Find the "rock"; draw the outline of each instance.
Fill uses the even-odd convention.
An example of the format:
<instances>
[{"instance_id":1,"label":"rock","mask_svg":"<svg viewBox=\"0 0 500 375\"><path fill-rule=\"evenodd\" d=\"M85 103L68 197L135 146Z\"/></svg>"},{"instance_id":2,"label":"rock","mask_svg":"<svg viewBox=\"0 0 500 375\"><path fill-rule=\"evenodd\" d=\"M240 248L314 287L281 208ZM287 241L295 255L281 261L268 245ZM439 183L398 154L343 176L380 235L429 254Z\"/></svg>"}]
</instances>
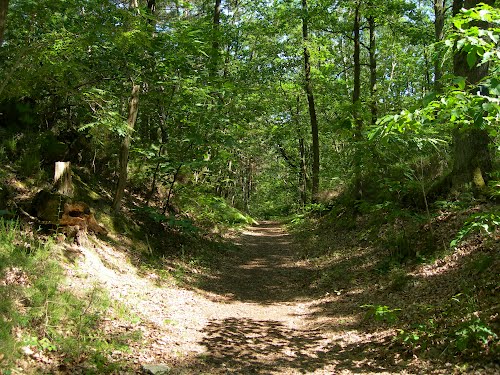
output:
<instances>
[{"instance_id":1,"label":"rock","mask_svg":"<svg viewBox=\"0 0 500 375\"><path fill-rule=\"evenodd\" d=\"M142 370L144 374L161 375L163 375L170 374L171 370L172 369L168 366L163 364L143 364L142 366Z\"/></svg>"}]
</instances>

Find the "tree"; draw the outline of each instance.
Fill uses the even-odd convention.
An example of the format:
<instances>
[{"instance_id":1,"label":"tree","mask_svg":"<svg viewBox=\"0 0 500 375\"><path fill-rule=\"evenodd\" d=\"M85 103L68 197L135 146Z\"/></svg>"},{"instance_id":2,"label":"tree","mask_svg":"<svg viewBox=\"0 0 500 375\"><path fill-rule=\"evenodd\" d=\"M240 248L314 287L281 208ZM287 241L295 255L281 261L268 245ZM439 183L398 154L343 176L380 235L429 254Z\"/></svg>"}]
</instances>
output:
<instances>
[{"instance_id":1,"label":"tree","mask_svg":"<svg viewBox=\"0 0 500 375\"><path fill-rule=\"evenodd\" d=\"M127 181L128 173L128 166L129 154L131 139L131 135L134 129L137 118L139 98L139 91L141 86L133 83L131 95L129 101L129 107L127 123L127 129L126 134L121 144L119 160L119 178L113 202L113 210L117 211L121 208L121 203Z\"/></svg>"},{"instance_id":2,"label":"tree","mask_svg":"<svg viewBox=\"0 0 500 375\"><path fill-rule=\"evenodd\" d=\"M363 195L362 178L361 174L362 152L360 144L362 140L363 121L361 117L361 66L361 15L360 10L361 4L361 0L360 0L355 3L354 9L353 30L353 42L354 46L353 59L353 77L352 110L353 114L354 138L356 145L354 160L354 194L356 199L361 199Z\"/></svg>"},{"instance_id":3,"label":"tree","mask_svg":"<svg viewBox=\"0 0 500 375\"><path fill-rule=\"evenodd\" d=\"M212 50L212 56L210 64L210 76L215 77L219 68L219 57L220 41L219 43L220 34L221 12L222 8L221 4L221 0L215 0L213 15Z\"/></svg>"},{"instance_id":4,"label":"tree","mask_svg":"<svg viewBox=\"0 0 500 375\"><path fill-rule=\"evenodd\" d=\"M0 0L0 46L2 45L4 37L4 33L6 28L6 23L8 10L9 0Z\"/></svg>"},{"instance_id":5,"label":"tree","mask_svg":"<svg viewBox=\"0 0 500 375\"><path fill-rule=\"evenodd\" d=\"M492 167L491 155L489 148L491 141L490 137L487 131L478 127L464 129L458 128L453 131L453 159L452 184L455 189L460 190L468 183L474 182L477 188L482 188ZM466 87L475 86L484 78L488 75L488 63L481 64L480 61L473 61L468 59L469 54L465 51L456 51L453 61L453 69L456 76L464 77L466 81ZM485 3L490 5L494 4L495 0L453 0L453 15L457 15L463 8L468 9L476 6L480 3ZM482 27L486 26L483 22Z\"/></svg>"},{"instance_id":6,"label":"tree","mask_svg":"<svg viewBox=\"0 0 500 375\"><path fill-rule=\"evenodd\" d=\"M447 8L447 0L433 0L434 19L435 43L443 42L444 37L444 28L446 16ZM441 77L442 79L442 68L441 70L442 59L438 48L434 61L434 89L437 93L442 91Z\"/></svg>"},{"instance_id":7,"label":"tree","mask_svg":"<svg viewBox=\"0 0 500 375\"><path fill-rule=\"evenodd\" d=\"M311 69L310 54L308 46L309 37L308 26L309 18L307 0L302 0L302 27L303 47L304 69L304 86L308 102L308 106L310 118L312 141L312 151L313 155L312 168L312 187L311 192L313 203L317 198L319 187L320 157L319 150L319 138L318 123L311 76Z\"/></svg>"},{"instance_id":8,"label":"tree","mask_svg":"<svg viewBox=\"0 0 500 375\"><path fill-rule=\"evenodd\" d=\"M376 93L377 95L377 60L376 56L377 52L376 39L376 18L374 13L373 4L371 1L369 4L370 9L370 13L367 18L369 30L369 58L370 80L370 102L371 122L371 126L376 124L378 115L377 100Z\"/></svg>"}]
</instances>

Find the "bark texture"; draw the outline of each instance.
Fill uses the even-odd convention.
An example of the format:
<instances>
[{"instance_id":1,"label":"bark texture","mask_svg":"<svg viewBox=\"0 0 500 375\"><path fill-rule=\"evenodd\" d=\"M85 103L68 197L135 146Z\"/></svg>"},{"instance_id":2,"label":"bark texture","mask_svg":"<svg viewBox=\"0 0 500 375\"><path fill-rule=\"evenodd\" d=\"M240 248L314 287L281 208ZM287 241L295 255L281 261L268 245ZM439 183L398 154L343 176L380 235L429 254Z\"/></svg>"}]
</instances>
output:
<instances>
[{"instance_id":1,"label":"bark texture","mask_svg":"<svg viewBox=\"0 0 500 375\"><path fill-rule=\"evenodd\" d=\"M221 6L221 0L215 0L213 16L212 54L210 69L210 74L212 78L216 76L219 68L219 63L220 55L219 51L220 47L219 36L220 30Z\"/></svg>"},{"instance_id":2,"label":"bark texture","mask_svg":"<svg viewBox=\"0 0 500 375\"><path fill-rule=\"evenodd\" d=\"M434 23L435 39L436 42L441 42L444 38L444 27L446 14L447 4L447 0L434 0L434 13L435 19ZM441 65L442 63L441 54L438 50L434 59L434 89L437 93L442 91L442 85L440 81L442 77L442 72Z\"/></svg>"},{"instance_id":3,"label":"bark texture","mask_svg":"<svg viewBox=\"0 0 500 375\"><path fill-rule=\"evenodd\" d=\"M360 143L362 139L362 131L363 123L360 111L361 111L361 64L360 60L361 50L361 44L360 27L361 29L360 1L356 5L354 12L353 33L354 50L353 55L354 71L352 101L352 113L354 121L354 138L355 144L354 167L354 193L355 199L361 199L363 195L363 191L361 171L362 158L361 151L361 147Z\"/></svg>"},{"instance_id":4,"label":"bark texture","mask_svg":"<svg viewBox=\"0 0 500 375\"><path fill-rule=\"evenodd\" d=\"M55 165L54 181L54 185L59 193L71 197L73 194L73 190L71 170L71 162L56 162Z\"/></svg>"},{"instance_id":5,"label":"bark texture","mask_svg":"<svg viewBox=\"0 0 500 375\"><path fill-rule=\"evenodd\" d=\"M377 92L377 71L376 48L376 25L375 18L372 14L366 19L368 20L370 41L369 48L369 56L370 78L370 101L371 123L373 125L375 125L377 120L378 115L377 100L376 96Z\"/></svg>"},{"instance_id":6,"label":"bark texture","mask_svg":"<svg viewBox=\"0 0 500 375\"><path fill-rule=\"evenodd\" d=\"M3 44L4 34L6 27L6 23L8 11L9 0L0 0L0 46Z\"/></svg>"},{"instance_id":7,"label":"bark texture","mask_svg":"<svg viewBox=\"0 0 500 375\"><path fill-rule=\"evenodd\" d=\"M304 65L305 87L308 103L311 127L312 143L312 152L313 156L312 167L312 186L311 191L312 197L312 201L315 202L319 191L319 174L320 164L319 141L318 123L314 98L311 75L310 53L307 45L309 36L308 31L307 0L302 0L302 9L303 13L302 26L302 32L304 47L303 46Z\"/></svg>"},{"instance_id":8,"label":"bark texture","mask_svg":"<svg viewBox=\"0 0 500 375\"><path fill-rule=\"evenodd\" d=\"M113 210L117 212L120 208L128 176L128 162L131 139L131 133L133 130L137 119L139 98L140 85L134 84L132 90L129 102L129 110L127 122L128 130L127 134L124 138L121 145L119 160L120 165L119 170L119 177L115 197L113 203Z\"/></svg>"}]
</instances>

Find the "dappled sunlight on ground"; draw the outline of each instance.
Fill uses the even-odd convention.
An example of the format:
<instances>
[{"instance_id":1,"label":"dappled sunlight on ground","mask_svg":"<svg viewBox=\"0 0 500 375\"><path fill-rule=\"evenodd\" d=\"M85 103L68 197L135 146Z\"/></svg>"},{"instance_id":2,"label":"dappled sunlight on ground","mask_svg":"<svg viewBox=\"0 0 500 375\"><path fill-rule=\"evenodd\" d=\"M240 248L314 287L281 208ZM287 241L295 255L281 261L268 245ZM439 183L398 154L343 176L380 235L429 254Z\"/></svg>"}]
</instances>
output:
<instances>
[{"instance_id":1,"label":"dappled sunlight on ground","mask_svg":"<svg viewBox=\"0 0 500 375\"><path fill-rule=\"evenodd\" d=\"M279 321L229 318L210 322L204 329L205 336L201 343L207 348L208 355L204 359L211 364L220 366L230 372L237 373L260 373L275 372L281 369L299 369L303 372L319 369L328 364L327 357L329 352L336 348L323 336L319 330L305 330L291 329Z\"/></svg>"},{"instance_id":2,"label":"dappled sunlight on ground","mask_svg":"<svg viewBox=\"0 0 500 375\"><path fill-rule=\"evenodd\" d=\"M395 328L387 324L374 321L362 305L376 303L394 307L405 306L405 313L413 311L416 304L425 299L431 300L438 284L441 293L455 294L456 266L462 265L460 256L451 255L450 266L443 270L438 261L434 265L417 267L408 277L408 283L398 289L386 283L374 270L377 264L377 249L367 247L349 248L349 243L344 243L327 257L300 261L297 246L277 223L265 223L243 231L237 239L238 249L225 254L219 268L211 274L199 274L198 283L188 290L163 282L154 269L144 272L137 269L126 253L97 240L92 246L79 247L78 270L69 267L70 282L74 288L89 288L96 283L105 286L112 298L125 304L133 318L115 316L114 321L104 321L103 330L139 330L144 338L132 345L130 351L115 354L135 364L159 363L168 365L172 374L439 374L453 373L453 365L427 362L394 345Z\"/></svg>"}]
</instances>

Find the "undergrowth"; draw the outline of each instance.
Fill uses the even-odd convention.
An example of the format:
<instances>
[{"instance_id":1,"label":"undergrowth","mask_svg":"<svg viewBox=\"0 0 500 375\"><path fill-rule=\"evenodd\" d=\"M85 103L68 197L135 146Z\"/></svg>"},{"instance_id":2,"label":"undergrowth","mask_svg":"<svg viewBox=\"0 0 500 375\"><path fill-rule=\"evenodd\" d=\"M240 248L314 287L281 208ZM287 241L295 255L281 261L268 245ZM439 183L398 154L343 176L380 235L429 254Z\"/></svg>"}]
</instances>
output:
<instances>
[{"instance_id":1,"label":"undergrowth","mask_svg":"<svg viewBox=\"0 0 500 375\"><path fill-rule=\"evenodd\" d=\"M360 325L369 325L361 329L393 329L395 333L390 348L410 356L452 360L465 366L494 360L500 353L500 328L498 299L494 296L498 293L500 262L498 256L499 222L498 207L484 204L464 205L457 204L444 206L442 201L437 203L433 210L427 213L392 206L365 204L352 209L344 205L332 205L328 212L307 212L291 219L289 225L299 243L302 257L317 267L319 273L313 285L323 293L337 296L339 303L354 304L352 299L344 300L343 296L355 289L356 301Z\"/></svg>"},{"instance_id":2,"label":"undergrowth","mask_svg":"<svg viewBox=\"0 0 500 375\"><path fill-rule=\"evenodd\" d=\"M54 244L50 239L43 241L23 229L18 222L0 219L0 366L4 374L45 372L50 367L54 358L58 358L59 367L82 368L85 373L111 373L120 368L120 363L109 359L109 354L115 350L126 350L128 338L118 337L108 337L100 328L105 313L111 304L105 292L96 286L88 290L73 291L66 287L61 261Z\"/></svg>"}]
</instances>

